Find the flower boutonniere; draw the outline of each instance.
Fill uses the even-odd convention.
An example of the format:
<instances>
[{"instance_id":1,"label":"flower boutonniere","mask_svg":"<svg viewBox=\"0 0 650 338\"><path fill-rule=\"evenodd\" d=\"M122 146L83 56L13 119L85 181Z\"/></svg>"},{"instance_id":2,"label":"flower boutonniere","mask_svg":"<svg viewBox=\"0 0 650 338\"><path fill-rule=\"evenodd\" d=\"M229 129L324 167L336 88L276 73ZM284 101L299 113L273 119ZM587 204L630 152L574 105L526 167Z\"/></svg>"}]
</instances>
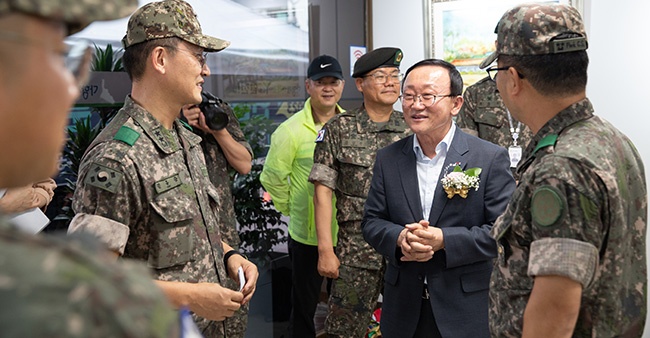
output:
<instances>
[{"instance_id":1,"label":"flower boutonniere","mask_svg":"<svg viewBox=\"0 0 650 338\"><path fill-rule=\"evenodd\" d=\"M449 199L453 198L457 194L463 198L467 198L468 193L471 188L478 190L480 182L479 176L482 170L481 168L471 168L463 171L458 163L454 163L449 165L445 171L446 173L441 180L442 185ZM450 166L455 166L451 172L447 172Z\"/></svg>"}]
</instances>

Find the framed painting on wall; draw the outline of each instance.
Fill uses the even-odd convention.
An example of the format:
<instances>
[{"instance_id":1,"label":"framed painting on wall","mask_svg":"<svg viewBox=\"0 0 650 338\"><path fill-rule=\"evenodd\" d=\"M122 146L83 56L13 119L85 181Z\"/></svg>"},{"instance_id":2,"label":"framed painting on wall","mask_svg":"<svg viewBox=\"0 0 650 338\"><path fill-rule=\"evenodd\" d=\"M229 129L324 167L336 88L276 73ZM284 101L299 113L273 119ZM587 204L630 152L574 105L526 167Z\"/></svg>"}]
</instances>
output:
<instances>
[{"instance_id":1,"label":"framed painting on wall","mask_svg":"<svg viewBox=\"0 0 650 338\"><path fill-rule=\"evenodd\" d=\"M485 71L477 68L481 61L495 50L494 44L496 39L494 30L501 16L509 9L518 4L531 2L532 1L512 0L427 0L429 8L429 18L427 26L428 33L426 35L430 40L428 44L429 50L429 56L445 60L455 65L459 70L463 78L465 88L486 76ZM537 2L563 3L575 6L582 14L583 10L582 0L550 0Z\"/></svg>"}]
</instances>

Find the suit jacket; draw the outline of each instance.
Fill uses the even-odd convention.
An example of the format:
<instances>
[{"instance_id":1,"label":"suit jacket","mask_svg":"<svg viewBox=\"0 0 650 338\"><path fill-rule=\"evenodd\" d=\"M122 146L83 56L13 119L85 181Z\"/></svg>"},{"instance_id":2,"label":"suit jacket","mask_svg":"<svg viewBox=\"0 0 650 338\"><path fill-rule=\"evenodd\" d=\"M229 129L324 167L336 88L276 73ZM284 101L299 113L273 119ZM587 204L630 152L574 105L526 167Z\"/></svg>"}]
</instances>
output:
<instances>
[{"instance_id":1,"label":"suit jacket","mask_svg":"<svg viewBox=\"0 0 650 338\"><path fill-rule=\"evenodd\" d=\"M419 316L425 277L436 322L443 337L489 337L488 322L488 291L493 258L497 255L496 243L489 234L494 222L505 210L516 184L509 169L510 163L507 151L503 148L465 133L457 128L447 154L434 196L429 219L430 225L442 228L446 248L436 252L431 260L424 262L400 262L401 250L397 245L397 239L405 224L417 222L423 218L417 178L416 158L413 148L413 135L380 150L377 154L372 182L365 208L362 228L365 240L385 257L388 264L385 272L381 326L383 337L413 337ZM440 182L448 165L457 162L465 169L476 167L482 168L478 192L471 188L466 200L457 195L449 200Z\"/></svg>"}]
</instances>

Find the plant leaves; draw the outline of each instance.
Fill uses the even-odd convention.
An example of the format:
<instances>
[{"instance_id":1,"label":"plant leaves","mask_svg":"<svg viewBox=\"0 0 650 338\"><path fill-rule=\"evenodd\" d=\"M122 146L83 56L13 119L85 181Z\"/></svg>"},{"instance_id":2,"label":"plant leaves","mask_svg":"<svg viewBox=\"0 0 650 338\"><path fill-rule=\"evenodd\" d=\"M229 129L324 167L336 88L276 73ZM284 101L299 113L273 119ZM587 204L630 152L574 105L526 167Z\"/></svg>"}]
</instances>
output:
<instances>
[{"instance_id":1,"label":"plant leaves","mask_svg":"<svg viewBox=\"0 0 650 338\"><path fill-rule=\"evenodd\" d=\"M475 177L479 176L482 171L482 168L475 167L477 168L471 168L466 170L465 173L466 175L470 176Z\"/></svg>"},{"instance_id":2,"label":"plant leaves","mask_svg":"<svg viewBox=\"0 0 650 338\"><path fill-rule=\"evenodd\" d=\"M104 71L111 72L124 71L122 62L122 58L119 52L113 49L112 44L108 44L104 50L95 44L94 45L95 53L94 53L92 65L92 71Z\"/></svg>"}]
</instances>

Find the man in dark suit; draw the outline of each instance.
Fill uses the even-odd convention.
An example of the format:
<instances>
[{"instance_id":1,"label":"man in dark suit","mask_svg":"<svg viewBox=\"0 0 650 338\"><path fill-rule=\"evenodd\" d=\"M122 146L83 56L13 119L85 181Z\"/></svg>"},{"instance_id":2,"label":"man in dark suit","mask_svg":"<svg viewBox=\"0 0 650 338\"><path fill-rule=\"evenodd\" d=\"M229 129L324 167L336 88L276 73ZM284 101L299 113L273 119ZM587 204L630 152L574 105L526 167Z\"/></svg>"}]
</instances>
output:
<instances>
[{"instance_id":1,"label":"man in dark suit","mask_svg":"<svg viewBox=\"0 0 650 338\"><path fill-rule=\"evenodd\" d=\"M488 324L488 290L493 258L497 255L496 245L489 232L495 220L505 209L515 186L506 149L462 132L452 120L463 104L461 76L454 66L442 60L428 59L415 64L407 71L403 85L402 104L405 120L415 135L396 142L378 152L362 225L364 237L368 243L384 256L388 264L385 274L381 326L383 337L489 337ZM460 194L446 194L441 179L462 178L460 173L452 173L457 166L461 169L480 168L478 187Z\"/></svg>"}]
</instances>

